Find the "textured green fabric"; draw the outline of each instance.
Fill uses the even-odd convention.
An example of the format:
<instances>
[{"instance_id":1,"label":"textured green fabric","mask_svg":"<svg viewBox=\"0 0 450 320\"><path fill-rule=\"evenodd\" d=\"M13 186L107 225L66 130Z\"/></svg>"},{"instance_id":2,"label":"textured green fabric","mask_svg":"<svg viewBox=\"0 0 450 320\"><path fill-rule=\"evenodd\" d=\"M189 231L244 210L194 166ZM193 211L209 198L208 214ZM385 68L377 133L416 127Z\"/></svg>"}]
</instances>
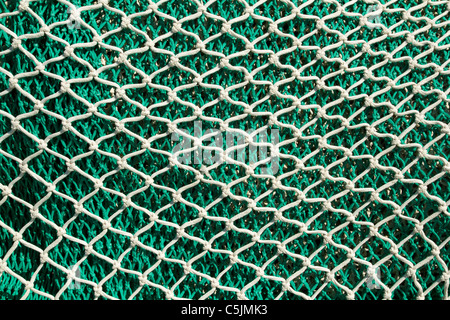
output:
<instances>
[{"instance_id":1,"label":"textured green fabric","mask_svg":"<svg viewBox=\"0 0 450 320\"><path fill-rule=\"evenodd\" d=\"M166 299L172 296L193 299L276 299L348 299L442 299L448 297L449 229L449 158L448 51L449 12L444 2L378 1L386 6L378 18L383 27L369 27L360 23L370 4L360 1L254 1L218 0L205 3L207 13L202 15L197 2L184 0L159 1L156 13L147 11L148 0L117 0L81 11L81 19L91 27L68 28L68 4L57 0L31 2L20 12L20 0L0 1L0 25L22 38L20 49L13 49L13 35L0 28L0 187L0 258L4 266L0 277L0 299L97 299ZM170 163L168 155L174 147L166 120L185 119L176 126L193 134L195 121L201 121L202 130L220 129L220 122L233 118L228 127L246 130L266 127L280 130L279 169L274 176L282 186L274 185L272 179L246 173L246 166L224 163L209 170L208 179L229 185L232 196L223 194L220 185L198 180L194 171ZM145 83L143 76L123 63L98 73L103 82L89 77L90 67L63 53L67 45L86 43L72 53L96 69L113 64L119 56L118 48L128 52L128 63L152 77L153 87ZM80 277L90 282L63 288L68 282L66 270L80 261ZM378 266L384 287L371 289L366 282L370 264ZM25 51L46 65L44 71L17 78L21 90L11 87L11 77L35 70L36 62ZM146 46L147 39L130 28L121 28L122 16L138 14L130 20L131 26L145 32L155 43L153 48ZM238 53L228 63L252 73L252 81L247 83L244 72L220 65L221 57ZM126 156L128 165L154 179L149 185L143 177L127 169L120 170L118 159ZM206 217L199 217L199 210L173 198L173 191L182 189L181 198L204 209L209 206ZM70 85L71 92L60 92L61 81L85 78ZM128 99L117 97L114 85L134 85L124 91ZM172 33L174 21L198 14L180 24L183 31ZM236 85L227 93L235 103L219 99L221 90ZM223 32L222 22L245 16L230 25L232 32ZM186 67L169 66L170 52L179 56L179 64ZM234 219L249 207L247 199L257 199L256 208ZM147 227L138 237L140 244L132 247L130 236ZM48 98L40 110L24 91L38 100ZM238 262L230 265L230 252L246 247L237 254ZM190 237L177 237L177 227L190 222L183 231ZM116 122L126 119L126 131L116 131ZM98 1L70 1L77 6L95 5ZM78 170L69 171L67 161L75 157ZM205 274L218 280L220 287L214 290ZM103 46L93 42L93 30L102 37ZM192 105L201 107L215 100L197 116ZM285 36L270 31L270 19ZM196 84L194 71L202 75L216 68ZM71 122L71 130L62 132L64 118ZM202 244L221 233L206 251ZM150 139L150 149L144 149L139 138ZM168 89L177 90L177 100L171 102ZM197 38L205 42L205 50L197 50ZM88 105L100 102L95 113L90 113ZM103 186L97 189L92 179L103 179ZM234 229L226 230L226 220L233 219ZM98 142L98 150L89 150L92 139ZM50 34L39 33L44 24L50 27ZM19 116L21 129L14 129L14 118ZM47 139L47 147L40 149L38 139ZM183 265L189 261L193 271L185 273ZM146 271L147 284L141 284L139 276ZM325 49L325 58L317 58L318 48ZM130 196L133 206L124 205L124 196ZM163 259L150 249L165 250ZM111 228L103 229L102 223L110 218ZM45 186L58 180L54 192ZM96 295L93 284L100 284L102 292ZM246 16L246 5L252 7L253 16ZM85 244L91 242L93 251L86 253ZM245 105L252 105L252 114L245 113ZM338 33L347 34L347 42L342 42ZM392 254L392 242L398 246L398 253ZM254 44L250 51L242 37ZM155 222L150 215L161 209ZM286 65L301 71L296 76ZM252 239L252 232L260 232L259 239ZM298 189L306 198L298 201ZM120 261L120 269L115 269L113 261ZM202 164L188 165L198 171ZM20 233L23 239L14 238L14 232ZM48 253L42 261L40 250ZM293 38L302 40L299 48ZM286 251L278 250L283 241ZM314 21L323 19L324 27ZM307 256L311 266L304 267ZM57 233L60 226L67 234Z\"/></svg>"}]
</instances>

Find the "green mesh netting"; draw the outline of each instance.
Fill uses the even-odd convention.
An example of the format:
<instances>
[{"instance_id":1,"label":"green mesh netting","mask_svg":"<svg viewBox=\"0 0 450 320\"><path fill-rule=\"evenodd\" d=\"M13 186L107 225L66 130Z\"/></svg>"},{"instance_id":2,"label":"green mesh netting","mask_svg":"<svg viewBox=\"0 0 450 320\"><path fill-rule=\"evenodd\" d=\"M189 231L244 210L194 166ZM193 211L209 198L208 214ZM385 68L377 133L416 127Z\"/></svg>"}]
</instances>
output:
<instances>
[{"instance_id":1,"label":"green mesh netting","mask_svg":"<svg viewBox=\"0 0 450 320\"><path fill-rule=\"evenodd\" d=\"M449 189L449 101L450 15L448 1L378 1L170 0L76 0L0 1L0 283L0 299L171 299L444 299L448 297L450 244ZM238 149L204 138L211 132L242 134L247 157L233 160L230 154ZM266 158L251 162L251 146L267 146ZM193 161L206 152L226 161ZM277 159L277 170L267 170L267 160ZM193 142L191 149L181 149L178 141ZM267 131L266 140L250 133Z\"/></svg>"}]
</instances>

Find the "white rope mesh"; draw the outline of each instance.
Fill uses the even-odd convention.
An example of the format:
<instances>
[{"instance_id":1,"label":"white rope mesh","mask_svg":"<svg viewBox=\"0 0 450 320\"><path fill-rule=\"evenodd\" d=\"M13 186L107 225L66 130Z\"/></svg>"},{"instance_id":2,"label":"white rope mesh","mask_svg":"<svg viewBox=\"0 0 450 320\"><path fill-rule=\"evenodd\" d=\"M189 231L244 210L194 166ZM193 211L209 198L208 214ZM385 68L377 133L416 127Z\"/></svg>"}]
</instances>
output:
<instances>
[{"instance_id":1,"label":"white rope mesh","mask_svg":"<svg viewBox=\"0 0 450 320\"><path fill-rule=\"evenodd\" d=\"M23 288L22 300L33 294L58 300L81 283L93 289L95 298L117 299L122 297L105 289L105 284L114 280L119 272L137 278L139 283L126 298L133 299L147 286L162 291L167 299L183 299L174 292L192 274L208 281L196 298L211 299L218 290L233 293L240 299L255 298L251 291L264 279L282 286L273 298L285 298L287 294L305 299L318 299L332 285L348 299L353 299L375 277L383 298L390 300L408 279L413 283L416 299L423 299L442 285L442 298L448 299L449 272L447 254L441 254L450 237L436 239L427 225L449 215L448 181L450 164L440 145L449 137L450 127L447 121L430 116L440 106L448 107L449 88L442 90L434 85L435 79L447 79L449 60L441 61L447 49L449 1L425 1L411 7L404 1L278 1L276 5L285 7L279 20L264 14L264 7L276 8L272 1L264 0L252 3L236 1L244 10L229 21L213 9L216 1L179 1L180 6L190 7L191 13L179 19L168 13L167 1L151 2L137 1L131 4L143 9L131 14L129 9L100 0L89 5L77 6L67 0L57 0L66 9L64 18L50 24L37 11L44 1L21 1L16 10L0 12L0 29L11 45L0 52L0 61L11 54L25 56L33 67L31 71L16 73L5 63L0 63L0 72L8 85L0 88L0 97L5 99L19 93L33 109L15 115L2 106L0 114L10 128L0 136L0 155L18 164L19 171L13 179L1 178L0 216L7 214L6 204L9 200L28 209L28 221L17 230L0 218L0 227L13 239L10 247L4 246L0 261L0 276L7 274L18 280ZM65 240L85 247L85 254L72 265L61 265L50 258L51 252ZM20 246L40 254L40 260L28 279L10 264ZM121 203L106 219L85 205L101 191L117 196ZM50 293L34 284L47 264L68 276L55 292ZM26 42L44 37L64 47L64 51L44 61L33 54ZM67 171L51 179L30 166L45 153L65 163ZM116 260L94 249L96 245L112 235L121 235L128 239L129 245ZM82 216L95 220L104 228L89 241L66 232ZM54 241L43 249L23 236L40 220L55 231ZM91 255L111 266L111 270L98 283L83 276L77 270L86 264ZM36 203L15 194L15 187L26 175L47 189ZM61 225L42 210L54 196L64 199L74 214ZM72 158L54 150L51 143L67 134L90 147ZM93 185L91 192L78 199L61 191L61 187L75 172ZM44 137L26 129L24 123L38 115L45 115L55 120L61 127ZM136 232L116 227L114 222L130 208L146 214L146 224ZM114 168L97 178L79 167L95 153L116 163ZM148 278L164 262L181 266L185 270L170 286ZM177 232L160 250L139 238L154 229L156 224ZM206 257L208 253L222 254L230 263L216 274L201 271L192 266ZM123 155L100 147L124 134L140 143L142 148ZM149 175L129 162L148 152L169 161ZM193 175L192 182L177 189L155 182L159 177L173 174L174 166ZM27 90L23 84L40 75L61 85L43 99L39 93ZM74 125L92 118L101 119L112 126L91 140ZM153 254L157 261L138 270L122 266L132 251L137 249ZM122 170L140 178L141 184L126 194L109 183ZM138 28L133 22L150 15L172 27L152 38L149 31ZM154 63L156 70L150 74L132 63L132 55L167 55L167 63ZM6 146L21 133L38 149L24 158L10 152ZM161 194L169 194L172 200L160 208L136 202L134 198L152 189ZM251 268L256 276L244 284L226 285L225 276L236 266ZM175 247L181 250L180 239L189 240L204 249L188 260L166 256ZM136 49L124 50L128 42L118 46L108 44L111 37L126 30L146 42ZM180 224L163 219L159 216L178 203L194 214L192 219ZM68 96L81 105L81 111L67 117L46 107ZM246 47L227 55L209 45L225 34ZM222 225L223 229L206 240L187 231L207 220ZM26 16L36 21L39 31L17 35L10 23L17 16ZM119 118L98 110L119 101L138 110L135 116ZM432 248L426 258L416 262L401 250L418 236L423 242L418 248ZM230 231L252 238L233 251L216 245ZM107 97L93 101L74 89L89 83L104 85ZM190 192L201 186L221 189L222 195L202 205ZM389 253L372 260L362 257L375 237L389 245ZM164 124L168 129L155 135L137 133L131 126L146 120ZM371 231L356 244L335 239L352 225ZM415 227L398 241L382 227L394 223L395 218ZM164 48L176 33L189 38L193 49L177 53ZM85 69L84 76L64 76L48 70L65 61ZM294 266L288 276L274 275L269 269L280 256L289 256ZM237 225L252 213L272 216L269 222L257 230ZM215 98L202 104L186 100L183 92L196 89L214 91ZM242 168L244 173L225 183L212 174L226 164ZM120 25L112 22L104 25L101 34L96 26L104 22L101 14L93 21L84 21L90 12L106 10L120 18ZM186 60L199 54L218 61L202 73L186 64ZM93 39L72 44L56 30L63 27L72 32L87 30ZM256 245L277 247L277 252L257 262L245 254ZM385 274L376 274L395 257L408 271L388 279ZM184 26L204 19L214 21L219 32L191 32ZM190 75L173 87L157 81L173 68ZM98 47L117 57L112 64L98 54L98 60L83 59L81 51ZM414 217L413 203L419 198L434 205L434 210L424 218ZM242 204L231 216L211 214L227 198ZM402 166L387 164L390 156L399 157L401 150L417 149L417 155ZM145 88L168 98L154 103L144 102L131 92ZM319 283L312 294L294 286L310 271ZM321 244L308 252L291 244L305 236L321 238ZM235 92L256 85L263 91L250 103L236 97ZM247 21L252 29L263 23L263 35L249 39L235 26ZM430 264L437 265L441 273L425 286L419 272ZM285 31L281 26L296 19L311 21L315 28ZM331 267L317 259L330 246L342 260ZM306 57L299 65L286 63L286 56L299 50L315 55L309 62ZM222 102L242 110L226 117L211 115L210 108L220 108ZM380 73L387 65L405 62L409 67L396 77ZM374 223L363 214L373 209L374 202L390 212ZM196 124L215 123L216 128L205 134L195 135L185 128ZM368 196L358 206L338 207L333 204L358 194ZM292 219L288 213L297 208L318 208L308 219ZM244 130L235 124L253 118L268 119L255 130ZM110 75L116 68L123 68L134 74L134 81L126 83ZM389 111L375 122L363 121L362 115L377 108ZM309 102L321 92L333 92L337 98L320 105ZM366 134L351 144L336 142L337 137L362 131ZM306 75L318 62L340 67L328 72ZM343 222L332 228L317 227L317 221L327 221L331 215L340 216ZM360 277L354 283L341 274L351 265L357 265ZM225 70L235 76L226 86L210 80ZM266 150L257 160L240 159L233 153ZM174 105L186 107L177 117L156 116L156 109L176 111ZM338 157L325 166L314 162L321 153L332 152ZM412 72L435 70L416 84L406 81ZM343 115L334 111L337 106L359 102L362 106ZM413 133L420 127L437 128L432 135L415 140ZM355 175L342 169L350 160L366 167ZM257 195L253 190L249 179L263 181L270 186ZM430 102L419 111L410 107L417 97L430 97ZM383 50L380 42L401 38L406 40L395 48ZM417 175L417 166L423 161L434 164L436 170ZM301 125L280 120L294 113L306 115ZM318 145L302 158L286 151L299 150L308 144ZM305 187L287 180L317 173ZM401 204L396 197L403 192L402 185L417 188ZM389 93L408 91L401 103L391 103ZM338 192L317 194L314 190L321 188L327 180ZM344 46L358 51L345 59L335 54ZM314 84L314 89L301 96L296 89L299 84ZM303 13L314 5L328 11L321 16ZM388 178L386 182L364 180L375 171ZM443 34L437 41L424 40L425 35L440 29ZM381 86L368 93L360 89L367 80ZM359 27L349 28L338 19L359 19ZM336 41L309 42L319 32ZM366 55L383 60L370 66L361 61ZM285 237L274 231L284 225L294 229ZM432 18L417 14L428 8L440 13ZM390 133L382 126L399 119L397 128ZM415 32L402 31L402 24L419 24ZM284 76L275 83L269 75L272 68ZM273 113L269 107L272 98L283 103ZM287 41L279 46L269 40L272 34ZM162 145L163 140L179 146L176 153ZM379 33L370 39L359 36L365 30ZM204 155L200 164L189 160L197 152ZM443 186L439 195L427 189L439 183ZM242 137L241 144L235 145L225 136ZM249 193L236 194L236 189L246 183ZM278 197L283 205L275 208L269 197ZM270 136L275 126L281 134L277 140ZM398 17L396 24L386 24L386 17ZM249 63L253 57L268 57L258 63ZM347 80L356 73L364 75L357 81ZM317 135L319 120L325 133ZM240 59L247 61L246 65L232 64ZM406 47L412 48L409 55L402 55ZM380 145L373 138L390 142ZM264 41L268 42L268 49L261 49ZM363 6L368 10L354 10Z\"/></svg>"}]
</instances>

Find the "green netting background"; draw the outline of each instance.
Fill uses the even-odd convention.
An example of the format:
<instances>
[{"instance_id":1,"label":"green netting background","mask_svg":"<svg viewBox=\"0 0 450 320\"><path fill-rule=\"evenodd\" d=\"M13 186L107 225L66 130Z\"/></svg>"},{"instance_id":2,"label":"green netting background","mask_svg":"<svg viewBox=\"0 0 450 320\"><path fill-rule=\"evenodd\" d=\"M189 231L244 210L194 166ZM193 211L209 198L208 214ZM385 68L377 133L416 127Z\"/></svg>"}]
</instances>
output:
<instances>
[{"instance_id":1,"label":"green netting background","mask_svg":"<svg viewBox=\"0 0 450 320\"><path fill-rule=\"evenodd\" d=\"M158 14L148 11L148 0L115 0L81 11L81 19L92 28L68 28L68 1L32 1L21 11L21 1L1 0L0 7L0 182L3 192L0 198L0 299L108 299L165 299L170 296L193 299L302 299L309 297L316 299L443 299L448 297L449 231L449 159L448 50L449 14L447 1L252 1L221 0L205 2L206 14L199 11L199 2L183 0L157 1ZM273 179L247 174L246 166L224 163L209 170L209 179L230 185L230 195L223 194L220 185L198 180L194 171L180 165L170 166L168 154L174 146L166 123L182 119L176 127L193 132L195 121L201 121L202 130L220 129L220 122L229 120L229 127L245 130L265 127L280 130L278 186ZM95 69L115 64L120 52L141 48L127 54L128 63L152 77L150 86L141 74L121 63L105 69L93 80L86 62ZM378 17L383 27L369 27L360 21L371 3L386 5ZM366 281L370 264L379 267L383 287L370 289ZM82 282L70 287L66 271L78 262ZM220 65L221 57L241 52L228 60L230 64L254 72L249 82L242 71ZM132 170L118 168L118 157L127 157L127 165L154 179L150 185ZM207 217L199 217L199 210L173 198L173 190L183 189L180 194L185 201L207 209ZM128 99L117 97L114 85L131 85L124 91ZM62 80L85 79L70 84L70 92L60 91ZM184 32L172 32L174 21L196 15L180 24ZM179 64L160 71L171 62L169 52L179 56ZM63 55L67 45L81 44L70 57ZM137 237L142 245L132 246L129 236L148 228ZM220 98L220 90L232 87L227 93L236 104ZM98 1L72 1L75 6L95 6ZM222 23L242 16L230 25L232 32L223 32ZM177 237L177 227L187 223L185 233L191 237ZM121 28L123 15L132 16L130 28ZM139 29L155 42L153 49L147 46L147 38L132 29ZM238 262L230 265L230 253L245 247L237 254ZM213 101L199 116L190 104L201 107ZM67 161L76 157L76 170L69 171ZM150 149L144 149L139 138L151 139ZM202 244L221 233L206 251ZM127 131L116 131L116 122L122 120ZM45 72L34 72L38 62L45 63ZM195 72L202 75L217 67L197 84ZM178 99L170 100L167 87L176 91ZM20 48L13 46L13 38L23 36ZM30 97L46 101L41 110ZM326 48L325 58L317 58L318 48ZM97 189L92 179L103 179L103 187ZM94 29L101 38L103 46L94 42ZM226 220L233 219L234 229L226 230ZM98 142L98 150L89 150L92 139ZM63 130L65 118L70 120L71 130ZM298 201L297 190L304 191L306 199ZM255 208L249 208L247 199L257 199ZM132 206L124 204L124 196L131 195ZM163 260L151 249L165 250ZM46 183L56 182L55 190L47 190ZM47 146L41 149L38 139L47 139ZM111 227L103 230L102 222L109 219ZM148 214L160 210L156 222ZM204 42L206 50L197 50L199 40ZM99 102L93 114L87 105ZM140 282L140 275L146 271L147 283ZM277 33L270 28L270 20L276 22ZM50 27L49 33L39 32L45 24ZM212 286L211 278L218 279L219 288ZM254 43L251 51L242 37ZM184 273L187 261L194 271ZM18 80L17 87L11 86L11 76ZM244 106L252 105L252 113L245 113ZM256 242L249 231L261 234ZM92 251L86 253L86 243L92 243ZM304 267L304 257L310 258L310 266ZM286 65L301 71L296 76ZM58 226L66 230L66 235L58 234ZM346 212L354 215L354 221L348 221ZM279 251L279 244L284 242L286 251ZM270 121L270 114L276 114L276 122ZM338 33L348 36L344 43ZM252 17L245 11L251 5ZM270 58L276 53L279 63ZM320 136L327 143L319 145ZM347 188L351 179L355 187ZM325 27L315 22L322 19ZM263 267L263 276L256 271ZM201 165L189 164L199 170Z\"/></svg>"}]
</instances>

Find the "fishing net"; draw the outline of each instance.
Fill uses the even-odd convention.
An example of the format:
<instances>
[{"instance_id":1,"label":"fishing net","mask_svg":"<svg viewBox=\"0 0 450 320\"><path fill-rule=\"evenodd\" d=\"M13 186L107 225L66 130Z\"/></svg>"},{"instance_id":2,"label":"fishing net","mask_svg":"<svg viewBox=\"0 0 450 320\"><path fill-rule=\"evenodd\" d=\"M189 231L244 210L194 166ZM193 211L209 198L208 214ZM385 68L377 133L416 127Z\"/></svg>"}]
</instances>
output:
<instances>
[{"instance_id":1,"label":"fishing net","mask_svg":"<svg viewBox=\"0 0 450 320\"><path fill-rule=\"evenodd\" d=\"M450 1L396 1L192 0L74 0L0 1L0 299L444 299L448 298L450 244L449 190L450 164L449 89Z\"/></svg>"}]
</instances>

